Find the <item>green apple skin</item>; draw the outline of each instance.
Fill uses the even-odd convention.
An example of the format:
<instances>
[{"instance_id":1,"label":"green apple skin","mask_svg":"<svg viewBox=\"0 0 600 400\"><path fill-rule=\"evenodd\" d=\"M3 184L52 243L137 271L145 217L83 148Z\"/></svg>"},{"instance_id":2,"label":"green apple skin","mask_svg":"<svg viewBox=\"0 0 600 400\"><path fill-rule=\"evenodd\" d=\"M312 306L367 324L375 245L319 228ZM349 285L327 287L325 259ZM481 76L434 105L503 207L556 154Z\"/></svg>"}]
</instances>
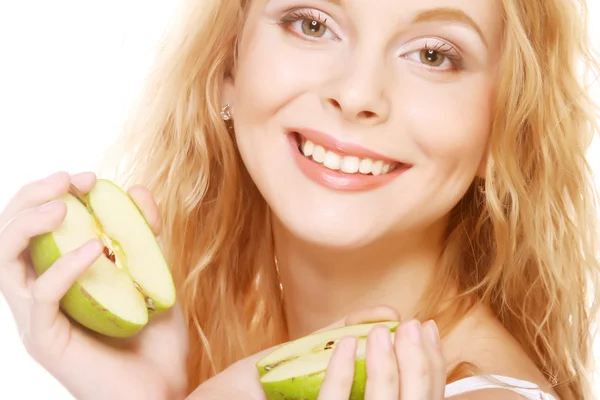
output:
<instances>
[{"instance_id":1,"label":"green apple skin","mask_svg":"<svg viewBox=\"0 0 600 400\"><path fill-rule=\"evenodd\" d=\"M140 293L133 285L125 284L125 279L119 278L122 290L126 290L128 301L133 301L137 309L135 322L123 318L108 310L97 297L92 296L78 280L72 286L63 297L60 302L60 307L64 313L83 326L98 333L109 337L122 338L132 337L142 330L150 320L173 306L176 298L173 279L169 272L163 271L163 289L168 290L169 294L166 301L161 301L146 294L146 289L141 287L145 294ZM85 200L93 210L94 192L100 189L99 198L106 198L107 193L110 201L118 198L121 204L127 204L128 216L134 219L136 226L141 229L148 229L144 233L146 244L148 251L154 250L154 254L166 265L162 252L151 248L155 245L159 248L158 242L143 215L133 200L119 186L108 180L98 179L95 186L87 195L83 196ZM32 238L29 249L31 260L35 271L38 276L44 273L63 255L55 239L54 231ZM84 215L83 211L85 207L76 197L69 193L59 199L66 202L69 210L77 214ZM151 298L153 309L146 309L144 295ZM83 237L79 238L77 234L73 233L75 240L81 244L85 241ZM115 297L120 295L115 287ZM96 260L105 264L108 260ZM106 207L101 207L107 213Z\"/></svg>"},{"instance_id":2,"label":"green apple skin","mask_svg":"<svg viewBox=\"0 0 600 400\"><path fill-rule=\"evenodd\" d=\"M395 332L399 324L399 321L383 321L379 322L373 323L372 322L346 326L313 333L290 342L287 342L275 347L272 351L263 357L255 364L260 377L264 376L267 372L266 367L275 362L274 358L269 362L265 361L270 358L275 354L279 353L281 349L297 344L306 340L310 337L321 336L323 343L331 340L335 340L339 339L347 334L350 334L359 338L365 338L368 334L369 330L376 325L383 325L388 327L391 333ZM298 354L291 353L289 356L298 356Z\"/></svg>"},{"instance_id":3,"label":"green apple skin","mask_svg":"<svg viewBox=\"0 0 600 400\"><path fill-rule=\"evenodd\" d=\"M261 383L265 395L268 400L317 400L322 385L324 380L326 371L322 371L318 373L292 378L277 382ZM355 360L354 378L350 393L349 400L363 400L365 392L367 374L366 373L366 364L364 359Z\"/></svg>"},{"instance_id":4,"label":"green apple skin","mask_svg":"<svg viewBox=\"0 0 600 400\"><path fill-rule=\"evenodd\" d=\"M277 381L268 382L260 379L260 384L268 400L317 400L327 369L320 371ZM330 340L336 340L348 335L357 337L363 343L357 348L365 350L367 335L371 328L381 324L387 326L392 336L396 331L400 321L383 321L385 322L367 323L347 326L311 334L300 338L278 347L259 361L256 365L260 378L269 373L264 367L277 360L270 358L271 363L264 361L268 358L272 357L286 347L297 345L301 347L301 342L305 342L311 337L321 337L324 343ZM354 368L354 377L349 400L360 400L364 399L367 376L365 358L362 356L355 359ZM290 357L305 355L285 352Z\"/></svg>"},{"instance_id":5,"label":"green apple skin","mask_svg":"<svg viewBox=\"0 0 600 400\"><path fill-rule=\"evenodd\" d=\"M125 338L133 336L139 332L146 324L135 324L124 320L105 309L76 281L63 297L60 302L61 309L74 320L91 330L106 336L120 338ZM42 274L56 262L62 255L54 240L52 233L46 233L32 239L30 246L30 253L32 264L38 276Z\"/></svg>"}]
</instances>

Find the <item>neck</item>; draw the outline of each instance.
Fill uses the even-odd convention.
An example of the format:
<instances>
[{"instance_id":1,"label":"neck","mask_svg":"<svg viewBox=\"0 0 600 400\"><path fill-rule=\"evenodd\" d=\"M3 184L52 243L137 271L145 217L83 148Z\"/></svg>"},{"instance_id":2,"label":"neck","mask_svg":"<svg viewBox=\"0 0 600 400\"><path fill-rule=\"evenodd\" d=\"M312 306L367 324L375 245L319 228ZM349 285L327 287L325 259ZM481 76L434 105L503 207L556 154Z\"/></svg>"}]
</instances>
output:
<instances>
[{"instance_id":1,"label":"neck","mask_svg":"<svg viewBox=\"0 0 600 400\"><path fill-rule=\"evenodd\" d=\"M370 306L385 305L395 308L404 320L410 318L416 313L419 301L435 273L443 246L445 227L439 226L416 235L412 233L406 237L393 237L359 249L344 250L327 248L303 241L291 234L278 221L274 221L274 234L276 253L281 282L283 286L284 304L290 340L306 335L343 318L350 312Z\"/></svg>"}]
</instances>

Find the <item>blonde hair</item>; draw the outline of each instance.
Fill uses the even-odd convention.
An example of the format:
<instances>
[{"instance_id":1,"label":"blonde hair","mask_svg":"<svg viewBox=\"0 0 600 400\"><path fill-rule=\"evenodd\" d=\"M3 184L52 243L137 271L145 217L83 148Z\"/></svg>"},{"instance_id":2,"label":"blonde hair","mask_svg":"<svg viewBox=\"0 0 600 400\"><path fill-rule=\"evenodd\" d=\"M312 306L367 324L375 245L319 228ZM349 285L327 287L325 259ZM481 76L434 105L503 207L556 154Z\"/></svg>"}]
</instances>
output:
<instances>
[{"instance_id":1,"label":"blonde hair","mask_svg":"<svg viewBox=\"0 0 600 400\"><path fill-rule=\"evenodd\" d=\"M443 263L431 297L423 300L419 319L436 317L445 284L458 283L461 290L451 320L455 321L476 302L487 304L542 371L549 376L563 400L591 398L592 337L597 307L592 297L598 287L598 227L592 176L585 157L595 131L596 113L581 74L581 67L598 72L598 64L587 38L587 13L585 1L543 0L504 0L505 33L497 100L489 144L489 156L485 179L477 179L453 211ZM172 267L190 334L189 376L191 389L237 360L287 339L273 250L268 207L244 168L236 147L235 138L220 117L220 91L222 79L234 69L238 36L244 23L249 2L245 0L189 1L161 50L140 106L121 140L115 145L113 178L122 185L143 184L153 192L163 216L163 239L166 255ZM444 333L452 324L443 324Z\"/></svg>"}]
</instances>

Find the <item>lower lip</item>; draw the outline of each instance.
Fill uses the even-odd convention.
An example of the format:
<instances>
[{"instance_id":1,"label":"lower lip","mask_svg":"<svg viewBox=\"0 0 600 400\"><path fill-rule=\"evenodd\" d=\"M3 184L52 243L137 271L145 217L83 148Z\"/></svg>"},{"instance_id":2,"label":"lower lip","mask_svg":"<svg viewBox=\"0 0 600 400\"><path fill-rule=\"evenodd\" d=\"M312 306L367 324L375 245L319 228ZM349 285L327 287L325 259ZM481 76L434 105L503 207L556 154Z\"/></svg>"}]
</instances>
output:
<instances>
[{"instance_id":1,"label":"lower lip","mask_svg":"<svg viewBox=\"0 0 600 400\"><path fill-rule=\"evenodd\" d=\"M331 170L307 157L302 154L298 147L298 143L293 134L289 134L288 137L293 157L299 168L305 176L313 181L326 187L332 189L339 191L363 191L372 190L386 185L411 167L407 165L399 165L394 171L375 176L358 173L348 174L342 172Z\"/></svg>"}]
</instances>

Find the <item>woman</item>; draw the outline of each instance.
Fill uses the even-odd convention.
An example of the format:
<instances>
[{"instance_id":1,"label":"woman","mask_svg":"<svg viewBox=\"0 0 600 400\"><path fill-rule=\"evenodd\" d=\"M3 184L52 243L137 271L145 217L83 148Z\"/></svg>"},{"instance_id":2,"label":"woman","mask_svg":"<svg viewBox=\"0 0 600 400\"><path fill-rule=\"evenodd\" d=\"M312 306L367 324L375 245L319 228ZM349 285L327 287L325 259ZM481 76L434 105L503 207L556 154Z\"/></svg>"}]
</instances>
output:
<instances>
[{"instance_id":1,"label":"woman","mask_svg":"<svg viewBox=\"0 0 600 400\"><path fill-rule=\"evenodd\" d=\"M32 236L58 228L66 212L63 203L53 200L66 192L71 181L85 192L95 184L95 174L59 174L24 186L1 215L2 293L6 296L30 354L78 398L175 399L194 391L190 398L262 398L253 363L273 346L334 325L401 318L402 322L393 346L377 328L369 335L367 399L440 399L593 398L590 383L595 306L590 308L587 297L596 290L599 265L596 214L585 150L591 141L596 115L578 71L581 63L597 69L587 38L585 4L562 0L488 0L360 1L234 0L189 2L164 49L144 102L119 147L120 184L136 183L129 190L160 237L176 279L180 305L130 341L108 341L72 326L58 310L57 301L77 277L103 252L96 242L65 256L40 278L31 278L25 250ZM355 344L350 337L336 348L320 396L325 399L347 399Z\"/></svg>"}]
</instances>

